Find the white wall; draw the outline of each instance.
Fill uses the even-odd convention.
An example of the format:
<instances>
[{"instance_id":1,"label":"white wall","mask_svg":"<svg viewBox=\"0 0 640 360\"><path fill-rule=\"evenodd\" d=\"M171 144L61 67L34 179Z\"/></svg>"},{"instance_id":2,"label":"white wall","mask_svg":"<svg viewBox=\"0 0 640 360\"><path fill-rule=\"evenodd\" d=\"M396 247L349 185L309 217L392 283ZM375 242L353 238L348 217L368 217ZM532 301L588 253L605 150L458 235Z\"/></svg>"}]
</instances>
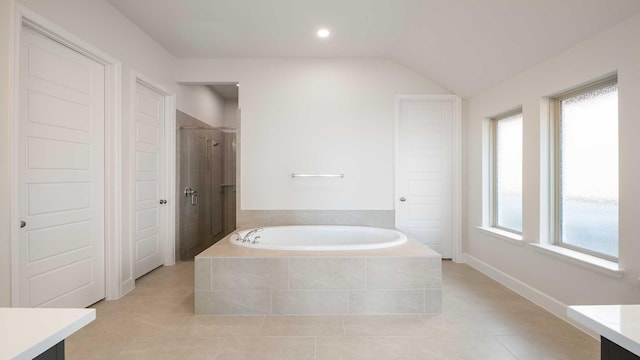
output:
<instances>
[{"instance_id":1,"label":"white wall","mask_svg":"<svg viewBox=\"0 0 640 360\"><path fill-rule=\"evenodd\" d=\"M231 128L236 128L239 126L238 111L238 100L226 99L224 105L224 127Z\"/></svg>"},{"instance_id":2,"label":"white wall","mask_svg":"<svg viewBox=\"0 0 640 360\"><path fill-rule=\"evenodd\" d=\"M177 99L177 108L183 112L213 127L219 127L224 125L226 113L225 115L226 105L225 100L208 86L197 85L191 86L180 86L178 90Z\"/></svg>"},{"instance_id":3,"label":"white wall","mask_svg":"<svg viewBox=\"0 0 640 360\"><path fill-rule=\"evenodd\" d=\"M221 126L223 119L223 104L220 98L207 97L209 87L202 86L185 88L177 84L174 80L175 58L104 0L19 0L20 3L81 39L122 62L122 112L123 126L122 149L123 167L122 171L123 185L123 206L122 239L123 243L122 274L122 281L131 280L129 227L130 223L128 178L129 160L128 145L130 140L128 132L130 119L130 87L133 70L177 95L178 109L195 117L202 118L213 126ZM0 219L5 220L9 211L7 196L8 186L3 187L8 167L5 161L7 147L11 146L13 140L6 131L5 113L3 105L2 124L0 129L1 145L0 173L3 174L0 180L0 204ZM0 10L1 25L0 32L0 67L0 83L5 84L2 77L5 70L5 52L11 48L5 43L10 36L6 19L13 15L13 11L9 11L7 1L3 0ZM10 239L7 232L7 226L1 225L0 240L0 284L0 306L10 283L4 281L5 254L9 254ZM3 95L1 102L8 98Z\"/></svg>"},{"instance_id":4,"label":"white wall","mask_svg":"<svg viewBox=\"0 0 640 360\"><path fill-rule=\"evenodd\" d=\"M640 299L640 262L638 258L640 251L640 187L640 142L638 138L640 131L640 43L637 39L640 32L640 14L603 32L499 85L468 100L466 132L467 146L466 191L466 253L564 304L638 303ZM617 70L619 78L620 203L619 214L620 255L619 262L625 273L620 280L536 251L534 246L519 246L484 234L474 227L482 224L482 123L485 118L522 105L524 116L524 214L523 234L525 242L540 242L540 123L542 98L599 78Z\"/></svg>"},{"instance_id":5,"label":"white wall","mask_svg":"<svg viewBox=\"0 0 640 360\"><path fill-rule=\"evenodd\" d=\"M183 83L240 82L239 105L242 111L241 140L241 210L389 210L394 208L394 146L394 96L398 94L441 94L447 91L427 79L393 62L382 60L350 60L320 59L312 60L191 59L177 61L177 80ZM344 179L291 179L291 172L308 173L345 173Z\"/></svg>"},{"instance_id":6,"label":"white wall","mask_svg":"<svg viewBox=\"0 0 640 360\"><path fill-rule=\"evenodd\" d=\"M12 46L13 26L11 14L13 13L14 0L0 0L0 205L0 252L0 307L10 306L11 299L10 286L11 280L10 211L9 205L11 200L10 185L10 161L9 157L11 142L11 124L12 85L11 80Z\"/></svg>"}]
</instances>

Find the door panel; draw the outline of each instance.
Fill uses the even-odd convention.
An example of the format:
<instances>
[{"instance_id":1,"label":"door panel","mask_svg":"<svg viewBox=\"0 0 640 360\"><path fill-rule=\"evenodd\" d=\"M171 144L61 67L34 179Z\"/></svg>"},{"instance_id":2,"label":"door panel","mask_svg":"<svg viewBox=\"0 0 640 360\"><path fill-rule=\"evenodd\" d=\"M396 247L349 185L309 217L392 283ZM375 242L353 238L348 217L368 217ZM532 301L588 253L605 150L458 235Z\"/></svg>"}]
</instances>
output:
<instances>
[{"instance_id":1,"label":"door panel","mask_svg":"<svg viewBox=\"0 0 640 360\"><path fill-rule=\"evenodd\" d=\"M73 210L90 209L91 205L92 191L90 183L86 182L80 183L64 183L42 184L26 184L26 202L28 206L28 215L38 215L49 214L59 212L69 212Z\"/></svg>"},{"instance_id":2,"label":"door panel","mask_svg":"<svg viewBox=\"0 0 640 360\"><path fill-rule=\"evenodd\" d=\"M27 52L22 52L27 55L27 59L28 66L27 71L29 76L50 82L84 94L90 94L92 90L92 64L85 62L77 57L70 57L66 54L51 49L59 44L30 42L25 44ZM52 40L42 38L47 42Z\"/></svg>"},{"instance_id":3,"label":"door panel","mask_svg":"<svg viewBox=\"0 0 640 360\"><path fill-rule=\"evenodd\" d=\"M135 182L133 190L134 208L133 224L134 238L134 271L135 279L163 264L163 245L166 241L167 234L165 228L167 212L167 205L160 204L160 200L167 194L166 184L165 153L165 100L163 95L140 83L136 83L135 105L134 144L135 150L134 162L135 170Z\"/></svg>"},{"instance_id":4,"label":"door panel","mask_svg":"<svg viewBox=\"0 0 640 360\"><path fill-rule=\"evenodd\" d=\"M28 233L27 238L29 252L28 257L30 262L32 262L86 247L91 246L91 221L81 221L81 222L50 227L40 230L33 230Z\"/></svg>"},{"instance_id":5,"label":"door panel","mask_svg":"<svg viewBox=\"0 0 640 360\"><path fill-rule=\"evenodd\" d=\"M30 169L50 169L73 170L90 170L91 152L91 144L73 142L56 139L45 139L31 138L27 140L27 162Z\"/></svg>"},{"instance_id":6,"label":"door panel","mask_svg":"<svg viewBox=\"0 0 640 360\"><path fill-rule=\"evenodd\" d=\"M28 107L31 111L27 114L29 123L48 125L57 127L85 132L89 132L90 119L91 113L91 107L61 98L55 96L29 91L27 94Z\"/></svg>"},{"instance_id":7,"label":"door panel","mask_svg":"<svg viewBox=\"0 0 640 360\"><path fill-rule=\"evenodd\" d=\"M452 140L453 110L454 104L450 101L404 100L400 104L400 112L398 140L399 180L398 188L399 192L397 201L398 221L397 227L419 241L439 252L445 258L451 258L452 238L452 205ZM400 201L399 197L404 197L406 201Z\"/></svg>"},{"instance_id":8,"label":"door panel","mask_svg":"<svg viewBox=\"0 0 640 360\"><path fill-rule=\"evenodd\" d=\"M23 28L21 41L19 131L19 217L27 224L19 233L19 291L20 307L85 307L105 298L104 231L104 143L105 73L104 66L28 28Z\"/></svg>"}]
</instances>

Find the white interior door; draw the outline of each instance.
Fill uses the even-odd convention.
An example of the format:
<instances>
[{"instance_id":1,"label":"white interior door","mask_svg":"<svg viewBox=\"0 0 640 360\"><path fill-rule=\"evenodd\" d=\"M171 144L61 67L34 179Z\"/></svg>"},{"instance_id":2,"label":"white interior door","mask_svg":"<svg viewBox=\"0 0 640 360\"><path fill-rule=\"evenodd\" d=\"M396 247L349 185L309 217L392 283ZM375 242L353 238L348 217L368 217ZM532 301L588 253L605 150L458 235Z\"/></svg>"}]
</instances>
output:
<instances>
[{"instance_id":1,"label":"white interior door","mask_svg":"<svg viewBox=\"0 0 640 360\"><path fill-rule=\"evenodd\" d=\"M133 219L134 247L134 271L135 279L163 264L163 246L166 242L167 206L166 200L167 188L166 174L165 107L165 97L141 83L137 82L135 92L135 104L134 155L135 178L133 199L134 199Z\"/></svg>"},{"instance_id":2,"label":"white interior door","mask_svg":"<svg viewBox=\"0 0 640 360\"><path fill-rule=\"evenodd\" d=\"M396 212L396 225L399 229L438 252L445 258L452 258L452 204L453 160L452 153L454 102L450 100L412 100L402 99L399 104L398 143L398 162Z\"/></svg>"},{"instance_id":3,"label":"white interior door","mask_svg":"<svg viewBox=\"0 0 640 360\"><path fill-rule=\"evenodd\" d=\"M104 202L105 165L104 161L105 117L105 71L104 66L26 27L22 31L20 48L19 107L18 193L21 228L19 235L19 306L32 307L85 307L105 297Z\"/></svg>"}]
</instances>

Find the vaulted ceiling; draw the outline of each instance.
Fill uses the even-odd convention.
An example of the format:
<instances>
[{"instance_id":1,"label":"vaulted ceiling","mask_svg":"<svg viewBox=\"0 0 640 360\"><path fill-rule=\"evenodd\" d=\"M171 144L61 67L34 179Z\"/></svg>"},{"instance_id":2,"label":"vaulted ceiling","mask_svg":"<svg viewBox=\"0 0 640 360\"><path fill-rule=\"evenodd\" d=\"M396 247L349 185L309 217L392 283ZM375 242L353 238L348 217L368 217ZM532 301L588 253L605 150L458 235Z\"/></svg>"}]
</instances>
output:
<instances>
[{"instance_id":1,"label":"vaulted ceiling","mask_svg":"<svg viewBox=\"0 0 640 360\"><path fill-rule=\"evenodd\" d=\"M455 93L469 97L639 12L640 1L635 0L137 0L108 0L117 8L177 58L306 58L381 58L390 59L410 68ZM314 32L320 27L328 27L333 34L327 39L317 39Z\"/></svg>"}]
</instances>

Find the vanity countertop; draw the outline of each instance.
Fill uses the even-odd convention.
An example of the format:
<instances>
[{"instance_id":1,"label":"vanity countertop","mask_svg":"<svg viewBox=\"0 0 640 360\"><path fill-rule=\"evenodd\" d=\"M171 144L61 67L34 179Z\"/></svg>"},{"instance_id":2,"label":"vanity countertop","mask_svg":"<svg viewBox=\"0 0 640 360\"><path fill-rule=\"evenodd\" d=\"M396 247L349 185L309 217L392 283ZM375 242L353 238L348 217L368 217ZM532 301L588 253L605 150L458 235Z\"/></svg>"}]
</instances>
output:
<instances>
[{"instance_id":1,"label":"vanity countertop","mask_svg":"<svg viewBox=\"0 0 640 360\"><path fill-rule=\"evenodd\" d=\"M635 354L640 356L640 305L591 305L587 306L570 306L567 311L568 316L580 324Z\"/></svg>"},{"instance_id":2,"label":"vanity countertop","mask_svg":"<svg viewBox=\"0 0 640 360\"><path fill-rule=\"evenodd\" d=\"M0 308L0 359L32 359L55 345L97 318L95 309L54 309L32 308Z\"/></svg>"}]
</instances>

